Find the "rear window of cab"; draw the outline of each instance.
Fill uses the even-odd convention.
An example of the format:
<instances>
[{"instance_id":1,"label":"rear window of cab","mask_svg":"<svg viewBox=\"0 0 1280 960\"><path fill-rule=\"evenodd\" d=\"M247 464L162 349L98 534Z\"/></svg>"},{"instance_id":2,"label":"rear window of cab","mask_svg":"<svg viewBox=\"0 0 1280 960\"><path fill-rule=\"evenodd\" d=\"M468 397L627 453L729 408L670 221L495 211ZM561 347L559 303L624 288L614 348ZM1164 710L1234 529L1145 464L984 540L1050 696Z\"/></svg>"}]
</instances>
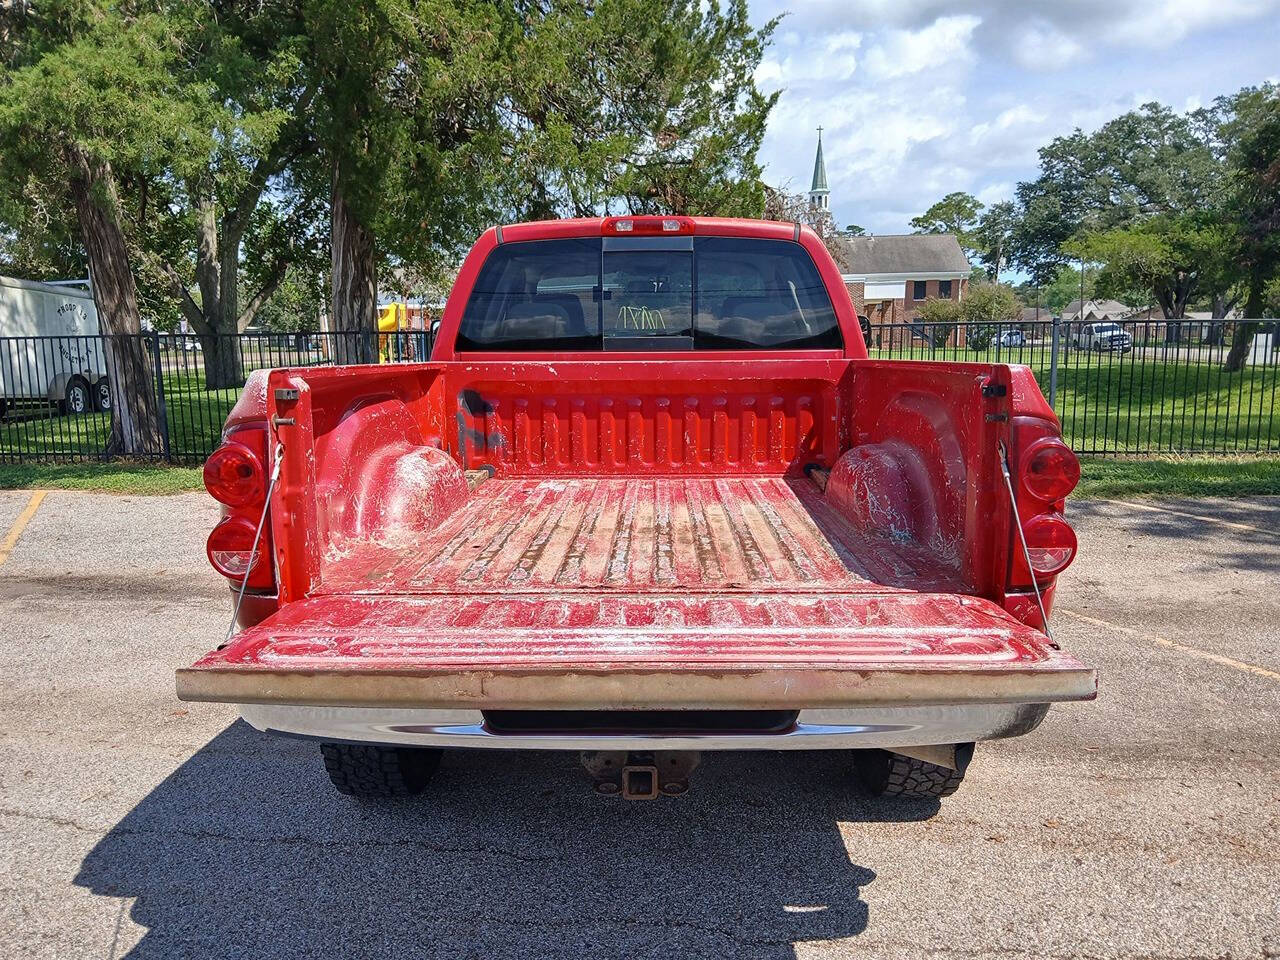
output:
<instances>
[{"instance_id":1,"label":"rear window of cab","mask_svg":"<svg viewBox=\"0 0 1280 960\"><path fill-rule=\"evenodd\" d=\"M514 242L497 247L487 258L466 305L457 340L459 351L593 351L841 349L843 344L830 297L809 254L797 244L777 239L682 237L613 237Z\"/></svg>"}]
</instances>

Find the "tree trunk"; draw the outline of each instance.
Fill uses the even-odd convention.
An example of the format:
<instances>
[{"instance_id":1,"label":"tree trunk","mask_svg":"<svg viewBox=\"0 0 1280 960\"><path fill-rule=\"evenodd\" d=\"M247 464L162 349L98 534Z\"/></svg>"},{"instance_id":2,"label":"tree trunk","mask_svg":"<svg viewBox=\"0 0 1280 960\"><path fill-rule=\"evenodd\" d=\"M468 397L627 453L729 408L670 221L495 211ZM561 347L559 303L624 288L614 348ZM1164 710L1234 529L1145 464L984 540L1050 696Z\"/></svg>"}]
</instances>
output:
<instances>
[{"instance_id":1,"label":"tree trunk","mask_svg":"<svg viewBox=\"0 0 1280 960\"><path fill-rule=\"evenodd\" d=\"M332 330L336 341L334 355L338 364L371 363L375 361L376 322L376 267L373 236L357 219L347 203L335 167L331 204L332 288Z\"/></svg>"},{"instance_id":2,"label":"tree trunk","mask_svg":"<svg viewBox=\"0 0 1280 960\"><path fill-rule=\"evenodd\" d=\"M241 345L238 337L215 331L208 334L202 334L199 338L203 355L203 362L206 381L205 390L239 389L245 385L245 377L241 360Z\"/></svg>"},{"instance_id":3,"label":"tree trunk","mask_svg":"<svg viewBox=\"0 0 1280 960\"><path fill-rule=\"evenodd\" d=\"M1226 293L1217 293L1212 296L1211 319L1216 322L1209 323L1204 340L1205 344L1211 346L1220 346L1224 343L1225 324L1217 321L1224 320L1229 310Z\"/></svg>"},{"instance_id":4,"label":"tree trunk","mask_svg":"<svg viewBox=\"0 0 1280 960\"><path fill-rule=\"evenodd\" d=\"M1236 324L1231 346L1223 366L1224 372L1237 372L1243 369L1259 324L1256 320L1240 320ZM1264 308L1263 291L1264 284L1256 270L1250 280L1249 292L1244 311L1246 317L1261 317Z\"/></svg>"},{"instance_id":5,"label":"tree trunk","mask_svg":"<svg viewBox=\"0 0 1280 960\"><path fill-rule=\"evenodd\" d=\"M107 455L158 455L163 453L162 429L152 372L154 361L143 340L135 281L130 267L126 242L120 223L118 194L110 164L90 156L75 145L67 147L67 157L71 172L70 185L92 276L92 286L104 341L107 373L112 389L111 428L106 450Z\"/></svg>"}]
</instances>

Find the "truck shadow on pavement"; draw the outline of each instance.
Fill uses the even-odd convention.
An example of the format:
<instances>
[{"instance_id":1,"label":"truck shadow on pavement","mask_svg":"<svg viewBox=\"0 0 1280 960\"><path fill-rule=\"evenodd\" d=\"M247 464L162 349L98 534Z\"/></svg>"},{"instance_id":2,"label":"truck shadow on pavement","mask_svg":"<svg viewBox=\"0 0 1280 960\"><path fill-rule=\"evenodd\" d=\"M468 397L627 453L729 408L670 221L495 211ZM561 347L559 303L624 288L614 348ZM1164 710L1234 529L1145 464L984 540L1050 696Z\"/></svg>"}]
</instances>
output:
<instances>
[{"instance_id":1,"label":"truck shadow on pavement","mask_svg":"<svg viewBox=\"0 0 1280 960\"><path fill-rule=\"evenodd\" d=\"M852 861L839 832L840 821L926 819L938 806L871 807L849 796L847 753L706 754L687 797L638 804L594 795L574 753L451 752L425 795L414 801L369 805L338 795L327 781L315 743L262 736L239 721L217 736L150 792L86 856L74 882L100 895L134 899L130 916L145 932L118 931L112 954L134 957L310 956L573 957L793 957L796 942L854 937L866 928L869 910L860 893L876 874Z\"/></svg>"}]
</instances>

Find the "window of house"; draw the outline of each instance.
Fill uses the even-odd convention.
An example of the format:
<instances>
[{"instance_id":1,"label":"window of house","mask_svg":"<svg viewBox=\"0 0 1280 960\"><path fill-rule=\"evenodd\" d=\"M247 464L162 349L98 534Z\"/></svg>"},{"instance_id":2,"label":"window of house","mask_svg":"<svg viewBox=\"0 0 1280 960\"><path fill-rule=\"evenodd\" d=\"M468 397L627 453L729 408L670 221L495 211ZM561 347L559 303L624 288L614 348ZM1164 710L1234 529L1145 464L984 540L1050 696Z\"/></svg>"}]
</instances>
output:
<instances>
[{"instance_id":1,"label":"window of house","mask_svg":"<svg viewBox=\"0 0 1280 960\"><path fill-rule=\"evenodd\" d=\"M950 299L952 295L952 281L948 279L939 281L938 288L938 296L943 299Z\"/></svg>"},{"instance_id":2,"label":"window of house","mask_svg":"<svg viewBox=\"0 0 1280 960\"><path fill-rule=\"evenodd\" d=\"M926 281L913 281L913 295L912 299L915 301L920 301L926 299Z\"/></svg>"}]
</instances>

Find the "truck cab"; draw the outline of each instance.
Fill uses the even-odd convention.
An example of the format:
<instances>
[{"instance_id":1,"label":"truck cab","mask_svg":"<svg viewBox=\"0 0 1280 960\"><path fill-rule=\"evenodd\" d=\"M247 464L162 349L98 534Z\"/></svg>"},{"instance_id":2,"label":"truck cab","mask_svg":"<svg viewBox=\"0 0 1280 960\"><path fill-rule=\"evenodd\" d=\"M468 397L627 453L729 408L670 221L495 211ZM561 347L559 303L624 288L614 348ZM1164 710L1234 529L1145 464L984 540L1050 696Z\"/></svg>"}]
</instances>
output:
<instances>
[{"instance_id":1,"label":"truck cab","mask_svg":"<svg viewBox=\"0 0 1280 960\"><path fill-rule=\"evenodd\" d=\"M1047 628L1057 576L1073 561L1077 541L1062 511L1080 470L1028 368L1016 365L869 360L856 313L834 263L814 231L794 223L640 216L518 224L488 230L470 250L450 295L429 362L255 372L204 475L225 516L209 537L208 556L237 599L237 633L177 677L180 698L234 703L256 729L315 738L335 786L358 797L422 792L446 748L575 750L598 793L641 799L685 793L701 750L848 749L857 783L873 795L943 797L960 785L977 741L1030 733L1053 703L1094 697L1096 673L1054 645Z\"/></svg>"}]
</instances>

